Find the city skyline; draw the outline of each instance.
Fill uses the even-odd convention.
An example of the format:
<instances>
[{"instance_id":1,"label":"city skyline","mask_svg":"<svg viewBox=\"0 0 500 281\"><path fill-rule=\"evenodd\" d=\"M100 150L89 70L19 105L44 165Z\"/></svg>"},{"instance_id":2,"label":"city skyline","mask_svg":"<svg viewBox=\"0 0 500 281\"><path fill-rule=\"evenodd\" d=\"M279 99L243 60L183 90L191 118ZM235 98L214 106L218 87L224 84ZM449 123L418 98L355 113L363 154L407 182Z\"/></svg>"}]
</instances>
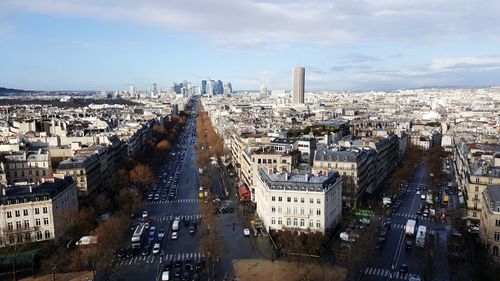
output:
<instances>
[{"instance_id":1,"label":"city skyline","mask_svg":"<svg viewBox=\"0 0 500 281\"><path fill-rule=\"evenodd\" d=\"M234 1L218 0L209 2L188 1L163 3L155 1L112 1L105 3L98 1L4 1L0 5L0 57L3 63L0 69L0 87L34 90L120 90L133 85L138 89L146 89L156 82L160 88L175 81L194 81L196 85L212 76L231 83L235 90L258 90L263 83L270 89L291 89L292 81L289 71L294 65L303 65L307 70L306 91L322 90L366 90L453 86L461 87L497 85L500 73L499 20L500 5L494 1L487 1L479 5L446 1L333 1L269 1Z\"/></svg>"}]
</instances>

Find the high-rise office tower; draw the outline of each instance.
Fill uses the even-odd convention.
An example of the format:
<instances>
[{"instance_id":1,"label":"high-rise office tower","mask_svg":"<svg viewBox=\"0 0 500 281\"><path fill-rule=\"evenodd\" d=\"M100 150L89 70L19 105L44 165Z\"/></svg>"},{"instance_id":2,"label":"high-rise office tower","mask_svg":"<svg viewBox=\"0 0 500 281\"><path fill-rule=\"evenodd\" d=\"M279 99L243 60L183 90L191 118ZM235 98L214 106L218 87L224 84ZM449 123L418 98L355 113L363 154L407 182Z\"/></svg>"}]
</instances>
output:
<instances>
[{"instance_id":1,"label":"high-rise office tower","mask_svg":"<svg viewBox=\"0 0 500 281\"><path fill-rule=\"evenodd\" d=\"M135 87L132 85L130 85L129 88L128 93L130 97L135 97Z\"/></svg>"},{"instance_id":2,"label":"high-rise office tower","mask_svg":"<svg viewBox=\"0 0 500 281\"><path fill-rule=\"evenodd\" d=\"M304 103L304 99L305 77L305 68L303 67L296 67L293 69L292 86L292 100L293 104L302 104Z\"/></svg>"},{"instance_id":3,"label":"high-rise office tower","mask_svg":"<svg viewBox=\"0 0 500 281\"><path fill-rule=\"evenodd\" d=\"M206 95L207 91L207 82L206 80L202 80L201 83L201 95Z\"/></svg>"},{"instance_id":4,"label":"high-rise office tower","mask_svg":"<svg viewBox=\"0 0 500 281\"><path fill-rule=\"evenodd\" d=\"M157 93L157 84L155 83L153 83L153 90L152 88L153 93Z\"/></svg>"}]
</instances>

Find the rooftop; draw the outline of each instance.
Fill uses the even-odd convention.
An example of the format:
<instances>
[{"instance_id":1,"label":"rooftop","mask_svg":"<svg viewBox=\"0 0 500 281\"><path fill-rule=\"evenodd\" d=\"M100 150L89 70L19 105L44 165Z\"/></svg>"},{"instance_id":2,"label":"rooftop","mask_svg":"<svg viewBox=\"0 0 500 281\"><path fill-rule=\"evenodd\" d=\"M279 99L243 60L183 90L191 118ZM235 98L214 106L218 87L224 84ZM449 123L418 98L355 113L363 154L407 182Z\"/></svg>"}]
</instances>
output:
<instances>
[{"instance_id":1,"label":"rooftop","mask_svg":"<svg viewBox=\"0 0 500 281\"><path fill-rule=\"evenodd\" d=\"M40 184L31 186L31 191L29 186L18 186L5 188L5 195L0 194L0 205L10 204L14 204L18 199L17 203L21 203L33 201L48 200L67 188L73 183L73 179L70 177L65 177L64 179L60 179L54 178L54 182L44 182Z\"/></svg>"}]
</instances>

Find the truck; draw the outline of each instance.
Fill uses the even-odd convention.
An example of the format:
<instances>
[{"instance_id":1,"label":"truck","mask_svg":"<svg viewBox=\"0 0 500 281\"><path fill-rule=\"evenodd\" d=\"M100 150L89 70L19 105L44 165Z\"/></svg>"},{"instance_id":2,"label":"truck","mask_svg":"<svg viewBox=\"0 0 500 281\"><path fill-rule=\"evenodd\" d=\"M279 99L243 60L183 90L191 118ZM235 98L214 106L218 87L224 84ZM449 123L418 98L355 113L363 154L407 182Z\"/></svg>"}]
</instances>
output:
<instances>
[{"instance_id":1,"label":"truck","mask_svg":"<svg viewBox=\"0 0 500 281\"><path fill-rule=\"evenodd\" d=\"M172 230L174 231L178 231L179 230L179 226L180 220L181 219L178 218L174 219L172 226Z\"/></svg>"},{"instance_id":2,"label":"truck","mask_svg":"<svg viewBox=\"0 0 500 281\"><path fill-rule=\"evenodd\" d=\"M75 244L78 246L84 246L94 244L98 243L97 242L97 237L93 236L82 236Z\"/></svg>"},{"instance_id":3,"label":"truck","mask_svg":"<svg viewBox=\"0 0 500 281\"><path fill-rule=\"evenodd\" d=\"M131 241L131 245L133 249L140 249L143 242L146 236L146 228L144 223L140 223L136 228L132 236Z\"/></svg>"},{"instance_id":4,"label":"truck","mask_svg":"<svg viewBox=\"0 0 500 281\"><path fill-rule=\"evenodd\" d=\"M415 234L415 231L416 221L412 219L409 219L406 224L405 229L405 234L411 236Z\"/></svg>"},{"instance_id":5,"label":"truck","mask_svg":"<svg viewBox=\"0 0 500 281\"><path fill-rule=\"evenodd\" d=\"M424 247L425 243L426 236L427 230L426 226L422 225L421 225L419 226L418 227L416 236L416 240L415 242L416 246L420 247Z\"/></svg>"}]
</instances>

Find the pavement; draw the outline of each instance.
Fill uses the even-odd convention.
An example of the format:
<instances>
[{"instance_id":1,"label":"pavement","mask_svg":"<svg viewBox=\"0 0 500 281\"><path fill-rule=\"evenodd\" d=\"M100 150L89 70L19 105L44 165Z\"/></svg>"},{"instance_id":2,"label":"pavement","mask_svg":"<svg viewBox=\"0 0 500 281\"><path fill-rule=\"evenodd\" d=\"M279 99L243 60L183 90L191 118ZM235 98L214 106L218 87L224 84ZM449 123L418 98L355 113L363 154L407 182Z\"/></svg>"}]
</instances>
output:
<instances>
[{"instance_id":1,"label":"pavement","mask_svg":"<svg viewBox=\"0 0 500 281\"><path fill-rule=\"evenodd\" d=\"M362 270L363 274L361 280L408 280L413 276L419 276L423 279L422 275L426 267L424 257L426 254L424 249L414 245L411 250L405 250L405 243L406 239L412 239L414 244L415 237L406 237L405 232L405 226L408 219L417 219L417 225L425 225L428 230L432 229L436 231L435 239L430 241L435 250L431 262L431 280L449 280L449 274L447 258L447 237L451 230L451 227L448 221L442 222L430 217L417 216L416 211L420 204L424 202L420 198L416 191L419 186L422 193L426 193L423 188L428 180L429 174L425 166L421 163L417 168L414 176L409 185L411 189L411 194L407 195L402 198L401 206L397 212L391 215L391 226L387 233L387 238L380 254L370 265ZM403 264L408 266L408 271L402 274L399 269ZM426 239L431 239L428 234Z\"/></svg>"}]
</instances>

